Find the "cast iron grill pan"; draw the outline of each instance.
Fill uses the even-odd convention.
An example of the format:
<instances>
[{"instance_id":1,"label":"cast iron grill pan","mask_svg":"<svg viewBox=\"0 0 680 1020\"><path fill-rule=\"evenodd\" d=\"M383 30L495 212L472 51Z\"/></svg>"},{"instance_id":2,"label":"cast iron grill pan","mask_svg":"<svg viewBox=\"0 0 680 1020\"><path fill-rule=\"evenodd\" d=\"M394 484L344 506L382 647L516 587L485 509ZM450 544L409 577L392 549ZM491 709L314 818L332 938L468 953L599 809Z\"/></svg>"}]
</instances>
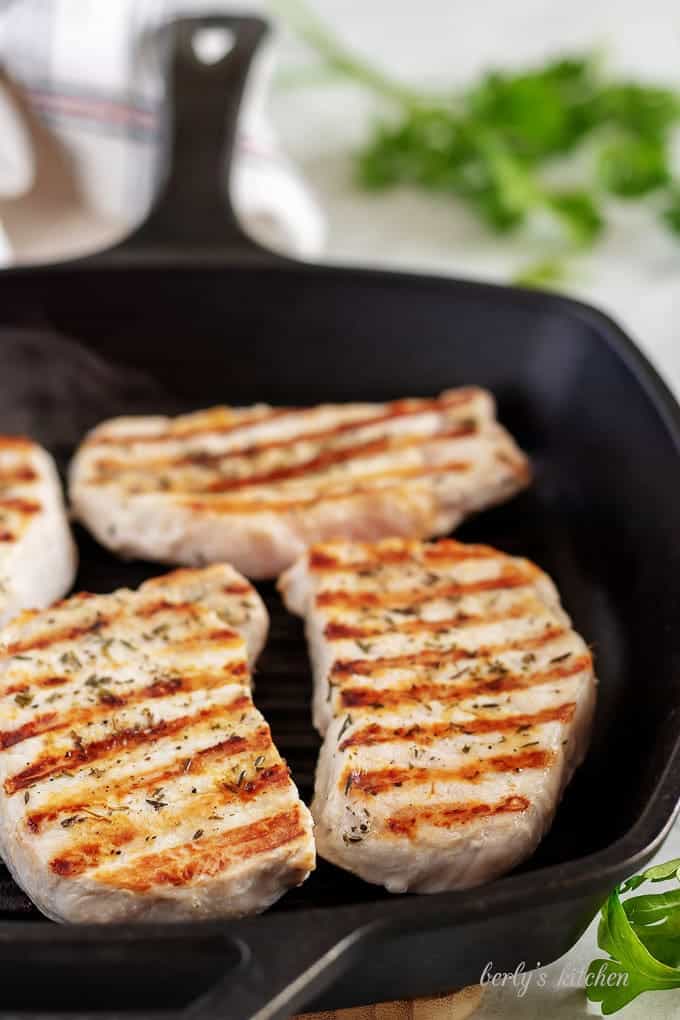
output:
<instances>
[{"instance_id":1,"label":"cast iron grill pan","mask_svg":"<svg viewBox=\"0 0 680 1020\"><path fill-rule=\"evenodd\" d=\"M125 244L96 257L55 267L8 271L0 276L0 431L29 433L53 451L63 471L82 434L102 419L120 413L177 412L218 402L293 404L434 394L449 386L477 382L497 394L500 416L534 460L535 484L520 497L465 524L456 535L533 558L555 578L576 627L593 646L601 685L592 749L565 795L553 827L534 856L513 874L475 890L429 896L392 896L322 861L309 880L260 917L225 924L59 927L43 919L5 873L0 871L0 1017L122 1016L270 1018L311 1006L325 1009L443 992L478 980L488 960L497 971L546 964L564 953L580 935L613 884L649 860L673 821L679 792L680 677L680 551L676 537L680 482L680 410L650 366L613 322L592 309L553 295L403 274L304 265L265 252L244 236L216 182L221 161L230 158L236 113L249 62L265 30L255 19L213 18L175 23L170 50L175 113L168 137L170 171L150 217ZM310 721L311 680L301 622L284 611L273 584L258 585L271 615L271 636L255 673L255 697L306 801L310 799L319 741ZM77 528L82 563L76 587L102 592L138 583L164 569L155 564L118 561ZM208 26L233 30L234 49L210 67L198 62L192 47L195 32Z\"/></svg>"}]
</instances>

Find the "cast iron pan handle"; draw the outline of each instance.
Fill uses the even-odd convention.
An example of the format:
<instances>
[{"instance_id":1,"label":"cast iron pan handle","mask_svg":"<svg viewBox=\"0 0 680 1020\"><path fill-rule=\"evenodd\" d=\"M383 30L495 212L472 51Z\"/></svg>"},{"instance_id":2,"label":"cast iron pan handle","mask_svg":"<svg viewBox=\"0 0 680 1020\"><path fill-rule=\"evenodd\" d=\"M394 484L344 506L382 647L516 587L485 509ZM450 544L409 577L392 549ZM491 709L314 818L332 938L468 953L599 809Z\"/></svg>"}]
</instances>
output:
<instances>
[{"instance_id":1,"label":"cast iron pan handle","mask_svg":"<svg viewBox=\"0 0 680 1020\"><path fill-rule=\"evenodd\" d=\"M267 24L259 18L216 15L175 20L158 31L156 41L159 46L168 49L168 144L164 159L165 173L156 199L146 220L118 245L92 258L107 261L133 257L169 260L227 255L256 260L277 261L277 256L261 247L242 230L232 207L227 180L227 170L232 166L239 111L252 60L268 33ZM200 37L208 30L227 32L233 41L231 48L214 62L205 62L198 56Z\"/></svg>"},{"instance_id":2,"label":"cast iron pan handle","mask_svg":"<svg viewBox=\"0 0 680 1020\"><path fill-rule=\"evenodd\" d=\"M326 988L349 963L370 929L358 926L351 907L320 912L320 916L283 911L232 923L105 926L55 926L47 924L18 923L22 931L0 935L0 1020L71 1020L80 1014L91 1020L176 1020L277 1020L298 1010Z\"/></svg>"},{"instance_id":3,"label":"cast iron pan handle","mask_svg":"<svg viewBox=\"0 0 680 1020\"><path fill-rule=\"evenodd\" d=\"M334 979L351 964L360 946L369 935L369 929L353 925L350 910L348 916L341 907L337 914L315 918L314 914L278 913L267 918L245 922L238 928L239 938L245 949L244 963L236 972L228 973L203 995L196 999L182 1016L182 1020L275 1020L286 1017L302 1009L331 984ZM377 942L377 925L373 937Z\"/></svg>"}]
</instances>

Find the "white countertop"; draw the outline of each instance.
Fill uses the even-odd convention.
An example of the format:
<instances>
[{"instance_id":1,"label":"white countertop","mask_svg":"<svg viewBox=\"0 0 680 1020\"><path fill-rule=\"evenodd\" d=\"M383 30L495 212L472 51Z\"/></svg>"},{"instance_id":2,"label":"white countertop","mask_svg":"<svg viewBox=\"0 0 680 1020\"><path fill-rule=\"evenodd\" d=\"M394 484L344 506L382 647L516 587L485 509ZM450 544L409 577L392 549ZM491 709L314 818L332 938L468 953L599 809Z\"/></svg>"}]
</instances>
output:
<instances>
[{"instance_id":1,"label":"white countertop","mask_svg":"<svg viewBox=\"0 0 680 1020\"><path fill-rule=\"evenodd\" d=\"M647 77L680 84L680 7L666 0L575 0L559 5L548 0L458 0L418 0L313 0L313 5L345 40L395 75L415 83L463 83L488 66L520 64L559 52L604 48L612 67ZM505 282L532 257L532 249L489 236L452 200L399 191L378 196L362 194L351 185L351 154L376 109L355 86L340 81L320 86L278 90L271 100L272 117L287 151L304 172L328 218L327 259L334 261L396 267ZM636 340L680 396L680 241L651 225L654 216L634 210L618 218L595 253L578 265L568 291L609 311ZM588 1015L583 990L560 986L597 956L595 923L568 956L547 968L544 988L536 978L524 997L514 988L488 989L476 1018L486 1020L570 1020ZM626 1020L669 1020L680 1016L679 991L644 994L620 1014ZM284 38L279 54L282 68L299 67L311 58L295 40ZM660 853L660 861L680 856L680 825L676 827Z\"/></svg>"}]
</instances>

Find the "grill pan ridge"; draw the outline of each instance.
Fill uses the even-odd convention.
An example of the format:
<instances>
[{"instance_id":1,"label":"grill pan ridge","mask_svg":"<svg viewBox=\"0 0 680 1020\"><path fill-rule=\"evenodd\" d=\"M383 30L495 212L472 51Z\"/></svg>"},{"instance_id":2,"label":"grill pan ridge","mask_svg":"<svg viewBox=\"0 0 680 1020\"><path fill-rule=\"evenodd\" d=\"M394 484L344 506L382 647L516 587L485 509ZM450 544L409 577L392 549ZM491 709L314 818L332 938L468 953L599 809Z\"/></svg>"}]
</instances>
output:
<instances>
[{"instance_id":1,"label":"grill pan ridge","mask_svg":"<svg viewBox=\"0 0 680 1020\"><path fill-rule=\"evenodd\" d=\"M531 860L510 875L477 889L429 896L393 896L321 861L310 879L262 916L231 923L57 927L42 919L5 871L0 871L0 1017L186 1017L274 1018L302 1008L332 1009L387 999L435 995L478 980L486 963L507 971L556 960L579 937L613 884L648 861L672 825L680 791L680 564L675 509L680 501L680 408L648 363L616 325L593 309L559 296L409 274L306 265L265 251L244 235L218 182L219 168L230 163L240 99L251 61L267 30L257 18L217 17L178 20L164 31L172 90L172 117L167 129L168 173L148 219L125 242L99 255L55 266L5 271L0 278L0 432L28 432L56 455L62 472L85 430L115 413L180 412L219 402L293 404L434 394L464 382L486 386L498 396L500 417L533 459L536 482L524 495L463 525L456 536L531 557L554 577L576 628L592 646L601 683L593 745L558 809L554 825ZM273 583L257 585L271 614L271 635L255 672L255 698L306 802L310 800L319 740L310 723L311 678L301 621L285 612ZM104 592L161 573L158 565L118 561L77 528L82 563L76 587ZM233 50L214 65L201 65L191 45L196 31L216 26L233 32Z\"/></svg>"}]
</instances>

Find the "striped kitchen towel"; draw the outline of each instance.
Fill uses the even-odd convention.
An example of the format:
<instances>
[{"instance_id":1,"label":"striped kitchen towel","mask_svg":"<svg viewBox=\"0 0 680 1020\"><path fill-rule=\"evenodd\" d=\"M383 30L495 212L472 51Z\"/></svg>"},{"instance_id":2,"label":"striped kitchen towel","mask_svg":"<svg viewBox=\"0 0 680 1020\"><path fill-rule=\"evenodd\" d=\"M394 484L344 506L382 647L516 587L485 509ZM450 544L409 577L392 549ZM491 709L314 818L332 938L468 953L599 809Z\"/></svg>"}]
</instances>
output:
<instances>
[{"instance_id":1,"label":"striped kitchen towel","mask_svg":"<svg viewBox=\"0 0 680 1020\"><path fill-rule=\"evenodd\" d=\"M142 219L150 206L158 178L164 83L159 48L151 43L154 30L177 15L251 11L256 4L221 0L151 0L0 0L0 64L27 108L53 136L65 154L84 208L119 235ZM319 253L323 243L323 219L311 195L280 149L264 114L264 103L272 66L272 48L267 46L255 62L240 121L232 188L234 206L245 228L266 245L309 258ZM0 221L40 215L46 207L44 201L19 202L32 188L35 164L31 133L22 129L22 119L8 89L0 87ZM23 238L41 234L40 259L45 258L44 237L50 237L49 223L42 232L37 221L33 230L7 230L11 249L13 236ZM18 252L5 261L29 261ZM65 236L64 255L74 247Z\"/></svg>"}]
</instances>

